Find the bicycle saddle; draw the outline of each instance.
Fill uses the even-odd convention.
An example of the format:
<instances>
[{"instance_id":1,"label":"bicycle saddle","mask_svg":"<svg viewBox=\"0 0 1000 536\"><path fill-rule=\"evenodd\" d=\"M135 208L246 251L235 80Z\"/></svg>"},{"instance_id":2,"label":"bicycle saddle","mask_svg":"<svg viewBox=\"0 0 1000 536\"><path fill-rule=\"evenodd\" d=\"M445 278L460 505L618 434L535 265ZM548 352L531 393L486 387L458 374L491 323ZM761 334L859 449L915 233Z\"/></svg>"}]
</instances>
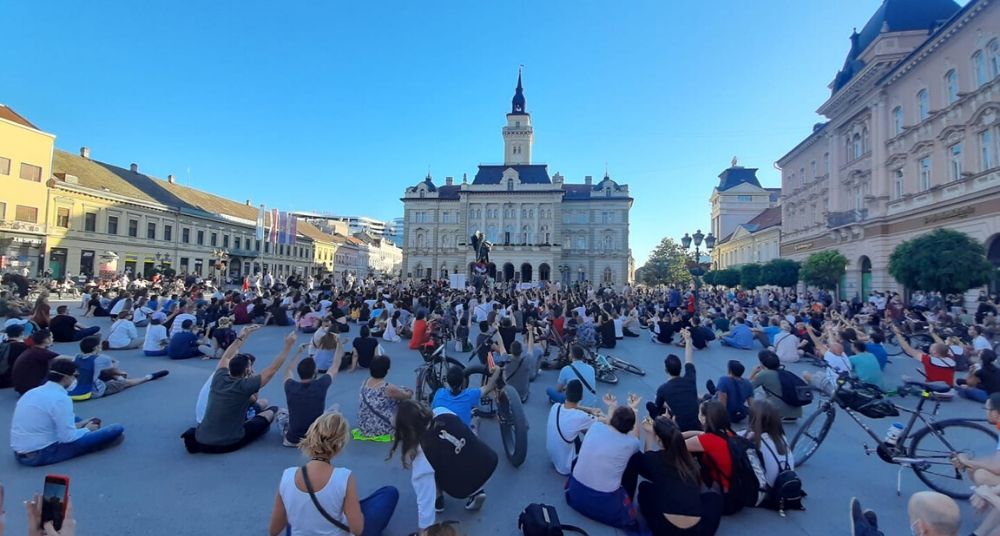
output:
<instances>
[{"instance_id":1,"label":"bicycle saddle","mask_svg":"<svg viewBox=\"0 0 1000 536\"><path fill-rule=\"evenodd\" d=\"M932 382L906 381L906 385L918 387L929 392L936 393L944 393L950 391L952 388L943 382Z\"/></svg>"}]
</instances>

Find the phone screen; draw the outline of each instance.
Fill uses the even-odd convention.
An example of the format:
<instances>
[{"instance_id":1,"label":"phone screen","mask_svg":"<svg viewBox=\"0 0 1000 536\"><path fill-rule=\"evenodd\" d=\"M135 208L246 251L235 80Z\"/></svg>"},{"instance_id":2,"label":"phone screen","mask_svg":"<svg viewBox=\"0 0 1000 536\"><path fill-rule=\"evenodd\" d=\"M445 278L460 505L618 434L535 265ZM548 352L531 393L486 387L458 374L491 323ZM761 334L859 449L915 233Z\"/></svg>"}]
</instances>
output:
<instances>
[{"instance_id":1,"label":"phone screen","mask_svg":"<svg viewBox=\"0 0 1000 536\"><path fill-rule=\"evenodd\" d=\"M68 480L64 477L47 476L44 483L42 503L42 513L41 518L43 525L48 521L52 521L56 530L60 530L62 526L66 511Z\"/></svg>"}]
</instances>

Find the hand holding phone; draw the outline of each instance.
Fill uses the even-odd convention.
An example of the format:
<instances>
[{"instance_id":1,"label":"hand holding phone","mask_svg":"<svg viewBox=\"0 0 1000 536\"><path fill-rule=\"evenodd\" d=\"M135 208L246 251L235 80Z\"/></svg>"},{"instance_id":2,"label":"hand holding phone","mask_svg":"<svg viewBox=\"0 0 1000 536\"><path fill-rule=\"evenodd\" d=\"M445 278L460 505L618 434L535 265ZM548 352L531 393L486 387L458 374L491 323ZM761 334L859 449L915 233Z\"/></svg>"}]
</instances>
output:
<instances>
[{"instance_id":1,"label":"hand holding phone","mask_svg":"<svg viewBox=\"0 0 1000 536\"><path fill-rule=\"evenodd\" d=\"M40 509L40 527L44 528L50 523L56 531L61 530L66 519L69 499L69 477L62 475L50 475L45 476L43 491L42 497L36 496L34 502Z\"/></svg>"}]
</instances>

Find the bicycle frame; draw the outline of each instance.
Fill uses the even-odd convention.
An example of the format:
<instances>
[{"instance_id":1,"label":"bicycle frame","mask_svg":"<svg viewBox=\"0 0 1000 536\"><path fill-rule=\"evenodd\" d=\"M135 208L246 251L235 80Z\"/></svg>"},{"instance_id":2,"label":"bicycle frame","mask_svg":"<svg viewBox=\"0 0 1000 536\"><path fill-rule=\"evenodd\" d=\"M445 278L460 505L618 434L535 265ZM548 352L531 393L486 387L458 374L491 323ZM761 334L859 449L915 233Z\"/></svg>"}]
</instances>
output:
<instances>
[{"instance_id":1,"label":"bicycle frame","mask_svg":"<svg viewBox=\"0 0 1000 536\"><path fill-rule=\"evenodd\" d=\"M934 430L935 418L939 410L941 402L936 400L933 410L927 418L923 410L924 404L931 397L928 392L922 391L916 408L912 409L893 404L896 409L902 412L911 414L896 442L896 450L909 438L915 424L919 420ZM882 438L860 419L854 410L839 405L836 401L837 396L848 382L838 382L838 387L830 398L825 403L829 405L838 405L843 410L880 446L883 442ZM900 462L885 460L889 463L898 463ZM870 449L866 446L866 451L870 454Z\"/></svg>"}]
</instances>

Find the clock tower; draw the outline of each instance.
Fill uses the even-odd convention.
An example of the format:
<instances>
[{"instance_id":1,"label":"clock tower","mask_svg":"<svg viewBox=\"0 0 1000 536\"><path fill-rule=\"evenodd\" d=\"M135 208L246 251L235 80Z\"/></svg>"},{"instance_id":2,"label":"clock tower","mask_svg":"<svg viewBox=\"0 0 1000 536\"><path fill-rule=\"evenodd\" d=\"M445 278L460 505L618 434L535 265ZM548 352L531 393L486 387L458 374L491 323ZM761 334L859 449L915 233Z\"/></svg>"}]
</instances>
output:
<instances>
[{"instance_id":1,"label":"clock tower","mask_svg":"<svg viewBox=\"0 0 1000 536\"><path fill-rule=\"evenodd\" d=\"M531 124L530 116L526 111L526 104L521 81L521 70L519 69L517 84L512 103L511 112L507 114L507 124L502 131L505 147L504 165L527 165L531 163L531 154L533 139L533 130Z\"/></svg>"}]
</instances>

